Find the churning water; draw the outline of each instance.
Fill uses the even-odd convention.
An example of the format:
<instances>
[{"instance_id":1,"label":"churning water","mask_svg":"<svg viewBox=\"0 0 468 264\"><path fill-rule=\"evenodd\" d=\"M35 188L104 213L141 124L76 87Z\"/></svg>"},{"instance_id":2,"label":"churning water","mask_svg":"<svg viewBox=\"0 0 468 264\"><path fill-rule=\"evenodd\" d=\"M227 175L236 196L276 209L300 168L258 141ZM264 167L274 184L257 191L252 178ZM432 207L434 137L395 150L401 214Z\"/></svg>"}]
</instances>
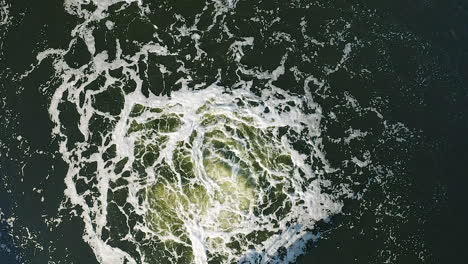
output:
<instances>
[{"instance_id":1,"label":"churning water","mask_svg":"<svg viewBox=\"0 0 468 264\"><path fill-rule=\"evenodd\" d=\"M4 189L9 193L22 194L16 187L28 173L28 159L44 159L35 180L26 180L28 196L38 204L38 210L22 214L20 208L0 213L0 218L15 242L0 244L0 249L17 255L16 260L34 264L35 255L50 263L88 263L88 258L103 264L134 263L292 263L338 228L353 229L365 218L366 212L374 212L375 221L367 228L389 234L371 255L376 264L409 255L422 263L432 258L418 232L408 240L394 231L409 219L418 205L405 201L397 189L405 190L405 158L421 138L419 132L386 115L391 96L372 90L396 81L400 76L388 52L387 42L398 41L423 54L419 47L430 48L411 34L392 29L385 32L372 20L376 14L357 5L336 4L332 2L211 0L204 1L80 0L64 0L54 12L63 13L55 32L44 33L33 51L33 61L25 67L9 68L2 71L5 86L18 85L17 95L34 88L29 107L46 113L47 121L37 126L37 135L29 137L20 129L7 92L3 92L3 116L9 120L3 127L12 137L1 144L6 157L15 157L19 180L5 180ZM0 5L0 25L7 36L23 18L10 15L13 5L3 1ZM428 67L412 72L423 86L422 72L432 70ZM74 249L66 240L87 243ZM443 201L443 190L436 190L434 196ZM40 225L27 223L28 216ZM39 134L44 123L46 133Z\"/></svg>"}]
</instances>

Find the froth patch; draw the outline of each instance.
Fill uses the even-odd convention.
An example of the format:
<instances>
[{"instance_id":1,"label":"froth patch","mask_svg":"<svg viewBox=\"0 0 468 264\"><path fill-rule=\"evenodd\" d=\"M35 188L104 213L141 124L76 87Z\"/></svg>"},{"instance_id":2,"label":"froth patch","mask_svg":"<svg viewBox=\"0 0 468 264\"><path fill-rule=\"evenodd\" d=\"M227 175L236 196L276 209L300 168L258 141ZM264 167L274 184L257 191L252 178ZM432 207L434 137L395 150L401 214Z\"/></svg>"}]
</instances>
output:
<instances>
[{"instance_id":1,"label":"froth patch","mask_svg":"<svg viewBox=\"0 0 468 264\"><path fill-rule=\"evenodd\" d=\"M122 263L126 259L132 262L138 259L150 263L161 260L183 263L206 263L213 260L229 263L243 259L275 262L280 248L291 248L287 254L292 259L301 253L299 249L314 237L307 235L319 221L340 212L342 204L337 199L321 190L322 176L315 175L311 167L312 157L324 157L316 143L319 132L320 115L307 97L291 95L279 89L272 89L257 96L247 89L227 91L221 87L213 85L205 89L196 91L185 89L173 93L171 97L144 96L137 91L124 96L125 103L112 129L102 132L101 145L96 149L91 142L63 154L75 157L69 161L71 169L67 178L67 195L71 201L84 208L83 219L87 225L85 237L102 263ZM86 190L82 190L83 169L90 165L98 172ZM118 246L118 240L131 241L125 246ZM297 139L303 142L299 150L294 144Z\"/></svg>"}]
</instances>

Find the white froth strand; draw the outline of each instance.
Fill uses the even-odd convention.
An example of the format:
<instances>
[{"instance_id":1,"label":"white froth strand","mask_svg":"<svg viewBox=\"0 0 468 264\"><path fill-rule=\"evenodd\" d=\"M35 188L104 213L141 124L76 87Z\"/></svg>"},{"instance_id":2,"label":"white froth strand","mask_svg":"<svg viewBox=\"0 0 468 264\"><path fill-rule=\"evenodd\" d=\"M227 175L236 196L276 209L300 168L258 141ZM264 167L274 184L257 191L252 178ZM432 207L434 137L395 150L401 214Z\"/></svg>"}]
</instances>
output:
<instances>
[{"instance_id":1,"label":"white froth strand","mask_svg":"<svg viewBox=\"0 0 468 264\"><path fill-rule=\"evenodd\" d=\"M0 26L3 26L8 24L11 18L9 14L9 11L10 5L5 2L5 0L1 0L3 1L0 1Z\"/></svg>"}]
</instances>

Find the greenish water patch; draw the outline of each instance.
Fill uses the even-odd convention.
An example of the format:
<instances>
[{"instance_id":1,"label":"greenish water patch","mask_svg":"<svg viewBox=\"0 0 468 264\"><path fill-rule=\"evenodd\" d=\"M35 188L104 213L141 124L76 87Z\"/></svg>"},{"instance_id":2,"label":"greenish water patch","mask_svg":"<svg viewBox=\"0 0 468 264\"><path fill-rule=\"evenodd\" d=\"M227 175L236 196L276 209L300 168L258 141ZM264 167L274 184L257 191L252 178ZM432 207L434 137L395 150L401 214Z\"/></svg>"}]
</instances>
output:
<instances>
[{"instance_id":1,"label":"greenish water patch","mask_svg":"<svg viewBox=\"0 0 468 264\"><path fill-rule=\"evenodd\" d=\"M209 100L193 113L181 114L170 106L152 107L137 104L133 105L128 121L127 136L134 141L134 159L132 167L143 180L142 191L139 192L140 200L146 207L144 219L148 227L167 250L173 247L182 247L193 246L193 225L197 225L203 234L200 242L206 245L207 254L214 258L228 259L235 251L244 250L245 245L260 245L278 231L270 231L264 227L251 227L258 221L277 225L290 211L294 202L290 201L288 190L294 188L291 183L294 169L298 169L291 155L282 142L277 127L260 125L253 116L244 113L237 107L229 111L217 109L214 100ZM125 159L118 163L126 163ZM193 258L193 254L185 257Z\"/></svg>"}]
</instances>

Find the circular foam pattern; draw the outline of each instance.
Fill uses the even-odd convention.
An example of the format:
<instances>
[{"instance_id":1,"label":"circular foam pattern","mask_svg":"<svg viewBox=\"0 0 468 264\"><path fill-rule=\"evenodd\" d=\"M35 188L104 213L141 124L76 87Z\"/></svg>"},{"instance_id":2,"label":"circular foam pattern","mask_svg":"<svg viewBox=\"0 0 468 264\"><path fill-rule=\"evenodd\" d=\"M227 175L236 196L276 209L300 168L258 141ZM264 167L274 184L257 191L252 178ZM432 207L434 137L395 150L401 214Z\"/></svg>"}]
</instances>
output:
<instances>
[{"instance_id":1,"label":"circular foam pattern","mask_svg":"<svg viewBox=\"0 0 468 264\"><path fill-rule=\"evenodd\" d=\"M127 95L124 110L108 145L115 145L117 156L108 166L120 182L112 191L129 190L127 202L133 206L117 206L128 217L133 214L138 215L140 220L132 229L145 233L144 239L136 239L143 253L149 260L155 251L164 250L165 259L177 263L204 263L214 259L228 263L244 258L252 261L271 260L280 248L288 248L299 242L303 247L304 242L314 237L306 232L311 230L316 222L340 211L342 205L331 196L321 191L322 179L313 173L310 165L318 150L314 140L318 135L319 116L315 112L314 105L304 97L296 97L278 89L257 95L245 90L224 91L221 87L214 86L198 91L178 91L170 98L163 97L148 99L140 94ZM293 143L302 139L299 150ZM135 237L131 229L127 236ZM291 251L291 258L298 254Z\"/></svg>"}]
</instances>

